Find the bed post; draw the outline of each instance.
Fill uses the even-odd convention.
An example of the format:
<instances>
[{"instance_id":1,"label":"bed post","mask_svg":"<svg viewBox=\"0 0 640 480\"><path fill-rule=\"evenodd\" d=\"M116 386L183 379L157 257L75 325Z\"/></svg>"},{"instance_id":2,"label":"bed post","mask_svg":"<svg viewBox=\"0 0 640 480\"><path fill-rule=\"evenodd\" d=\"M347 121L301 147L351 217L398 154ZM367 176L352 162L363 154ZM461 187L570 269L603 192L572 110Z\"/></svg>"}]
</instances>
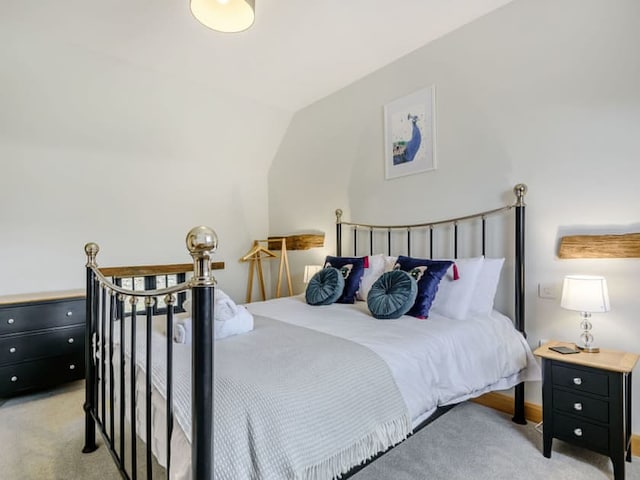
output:
<instances>
[{"instance_id":1,"label":"bed post","mask_svg":"<svg viewBox=\"0 0 640 480\"><path fill-rule=\"evenodd\" d=\"M342 255L342 231L341 219L343 212L341 209L336 209L335 213L336 217L336 253L337 257Z\"/></svg>"},{"instance_id":2,"label":"bed post","mask_svg":"<svg viewBox=\"0 0 640 480\"><path fill-rule=\"evenodd\" d=\"M96 373L93 358L93 352L92 347L98 306L97 291L98 283L92 268L97 266L96 262L96 258L99 248L97 244L93 243L89 243L85 245L85 252L87 256L86 273L86 313L85 336L85 373L86 377L85 384L85 402L83 406L85 413L85 444L82 451L84 453L91 453L97 449L95 434L95 422L92 416L95 406L95 377Z\"/></svg>"},{"instance_id":3,"label":"bed post","mask_svg":"<svg viewBox=\"0 0 640 480\"><path fill-rule=\"evenodd\" d=\"M517 184L514 188L514 192L517 198L515 206L515 325L517 330L526 338L525 325L525 208L524 197L527 192L527 186L524 184ZM526 424L525 410L524 405L524 382L522 382L515 387L514 404L514 413L513 422L520 424Z\"/></svg>"},{"instance_id":4,"label":"bed post","mask_svg":"<svg viewBox=\"0 0 640 480\"><path fill-rule=\"evenodd\" d=\"M187 247L194 261L194 275L191 281L193 330L192 337L192 479L196 480L213 478L213 351L214 334L213 327L214 285L215 281L211 269L211 254L216 250L218 240L215 232L207 227L202 226L191 229L186 238Z\"/></svg>"}]
</instances>

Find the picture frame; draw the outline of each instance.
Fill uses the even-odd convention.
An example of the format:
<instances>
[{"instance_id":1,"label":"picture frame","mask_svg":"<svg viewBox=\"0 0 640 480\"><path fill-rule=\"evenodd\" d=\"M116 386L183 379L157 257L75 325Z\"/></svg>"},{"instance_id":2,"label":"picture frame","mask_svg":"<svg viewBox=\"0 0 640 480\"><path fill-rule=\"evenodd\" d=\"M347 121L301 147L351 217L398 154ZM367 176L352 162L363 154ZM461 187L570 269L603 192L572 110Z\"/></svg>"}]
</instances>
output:
<instances>
[{"instance_id":1,"label":"picture frame","mask_svg":"<svg viewBox=\"0 0 640 480\"><path fill-rule=\"evenodd\" d=\"M437 169L435 142L435 86L432 85L387 103L384 107L385 145L385 179L391 179Z\"/></svg>"}]
</instances>

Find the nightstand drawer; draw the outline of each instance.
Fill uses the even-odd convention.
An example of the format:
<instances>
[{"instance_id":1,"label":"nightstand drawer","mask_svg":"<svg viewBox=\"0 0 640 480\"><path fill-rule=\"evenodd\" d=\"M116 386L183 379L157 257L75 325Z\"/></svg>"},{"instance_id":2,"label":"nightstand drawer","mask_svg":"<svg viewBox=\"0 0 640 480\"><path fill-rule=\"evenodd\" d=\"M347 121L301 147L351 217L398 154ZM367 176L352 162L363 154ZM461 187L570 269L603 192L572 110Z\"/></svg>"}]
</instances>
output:
<instances>
[{"instance_id":1,"label":"nightstand drawer","mask_svg":"<svg viewBox=\"0 0 640 480\"><path fill-rule=\"evenodd\" d=\"M577 419L557 413L554 417L554 426L555 436L560 439L567 441L576 445L583 446L602 453L609 452L609 430L607 427L599 426L583 420Z\"/></svg>"},{"instance_id":2,"label":"nightstand drawer","mask_svg":"<svg viewBox=\"0 0 640 480\"><path fill-rule=\"evenodd\" d=\"M85 298L71 299L59 301L36 303L25 305L18 305L0 308L0 334L24 333L22 332L61 326L66 326L85 323Z\"/></svg>"},{"instance_id":3,"label":"nightstand drawer","mask_svg":"<svg viewBox=\"0 0 640 480\"><path fill-rule=\"evenodd\" d=\"M54 356L78 354L84 354L85 332L85 325L75 326L76 327L60 328L21 335L14 335L0 338L0 365L10 364L25 361Z\"/></svg>"},{"instance_id":4,"label":"nightstand drawer","mask_svg":"<svg viewBox=\"0 0 640 480\"><path fill-rule=\"evenodd\" d=\"M82 378L84 377L84 355L72 355L68 356L51 358L0 367L0 397L5 396L9 396L22 391L50 386Z\"/></svg>"},{"instance_id":5,"label":"nightstand drawer","mask_svg":"<svg viewBox=\"0 0 640 480\"><path fill-rule=\"evenodd\" d=\"M604 423L608 423L609 419L609 404L605 401L586 397L576 393L559 390L553 390L553 405L555 409L581 417L597 421Z\"/></svg>"},{"instance_id":6,"label":"nightstand drawer","mask_svg":"<svg viewBox=\"0 0 640 480\"><path fill-rule=\"evenodd\" d=\"M552 369L553 384L573 389L577 391L582 391L604 396L608 396L609 392L608 377L606 374L598 373L594 371L553 364Z\"/></svg>"}]
</instances>

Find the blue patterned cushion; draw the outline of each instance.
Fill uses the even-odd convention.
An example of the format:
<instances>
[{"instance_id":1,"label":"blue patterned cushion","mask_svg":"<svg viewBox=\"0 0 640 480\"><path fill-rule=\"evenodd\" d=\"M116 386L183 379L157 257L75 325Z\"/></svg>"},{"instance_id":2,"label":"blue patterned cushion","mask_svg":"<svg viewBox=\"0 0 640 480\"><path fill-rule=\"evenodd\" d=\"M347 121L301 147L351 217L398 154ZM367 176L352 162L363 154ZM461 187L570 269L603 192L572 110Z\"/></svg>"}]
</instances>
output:
<instances>
[{"instance_id":1,"label":"blue patterned cushion","mask_svg":"<svg viewBox=\"0 0 640 480\"><path fill-rule=\"evenodd\" d=\"M406 313L413 307L418 291L417 282L406 272L399 270L394 270L383 274L372 286L367 297L367 304L373 316L378 319L397 319Z\"/></svg>"},{"instance_id":2,"label":"blue patterned cushion","mask_svg":"<svg viewBox=\"0 0 640 480\"><path fill-rule=\"evenodd\" d=\"M418 292L414 305L406 314L423 319L428 317L429 311L438 289L439 283L453 262L449 261L424 259L415 258L403 256L399 256L393 269L399 269L409 273L417 282Z\"/></svg>"},{"instance_id":3,"label":"blue patterned cushion","mask_svg":"<svg viewBox=\"0 0 640 480\"><path fill-rule=\"evenodd\" d=\"M310 305L318 306L319 305L328 305L334 303L341 296L344 289L345 282L342 274L337 268L324 268L315 274L310 281L307 287L305 294L306 302Z\"/></svg>"},{"instance_id":4,"label":"blue patterned cushion","mask_svg":"<svg viewBox=\"0 0 640 480\"><path fill-rule=\"evenodd\" d=\"M329 266L336 268L342 272L345 282L344 290L341 296L336 302L339 303L353 304L365 269L365 262L368 257L339 257L327 256L325 262L325 267Z\"/></svg>"}]
</instances>

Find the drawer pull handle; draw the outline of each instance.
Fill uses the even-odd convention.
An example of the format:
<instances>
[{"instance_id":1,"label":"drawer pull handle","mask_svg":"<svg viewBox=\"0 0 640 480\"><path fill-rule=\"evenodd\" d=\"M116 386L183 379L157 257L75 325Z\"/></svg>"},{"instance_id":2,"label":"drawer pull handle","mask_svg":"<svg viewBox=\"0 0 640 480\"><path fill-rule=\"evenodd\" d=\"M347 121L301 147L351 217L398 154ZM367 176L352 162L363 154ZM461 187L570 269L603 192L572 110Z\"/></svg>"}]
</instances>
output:
<instances>
[{"instance_id":1,"label":"drawer pull handle","mask_svg":"<svg viewBox=\"0 0 640 480\"><path fill-rule=\"evenodd\" d=\"M9 351L10 353L14 353L16 352L16 348L14 347L10 347Z\"/></svg>"},{"instance_id":2,"label":"drawer pull handle","mask_svg":"<svg viewBox=\"0 0 640 480\"><path fill-rule=\"evenodd\" d=\"M573 408L574 406L574 410L578 411L582 411L583 407L582 403L576 402L578 403L574 403Z\"/></svg>"},{"instance_id":3,"label":"drawer pull handle","mask_svg":"<svg viewBox=\"0 0 640 480\"><path fill-rule=\"evenodd\" d=\"M16 376L12 376L11 378L11 382L16 382L18 379L18 377Z\"/></svg>"},{"instance_id":4,"label":"drawer pull handle","mask_svg":"<svg viewBox=\"0 0 640 480\"><path fill-rule=\"evenodd\" d=\"M582 429L580 428L576 428L575 430L574 428L574 433L577 437L581 437L583 434Z\"/></svg>"},{"instance_id":5,"label":"drawer pull handle","mask_svg":"<svg viewBox=\"0 0 640 480\"><path fill-rule=\"evenodd\" d=\"M576 385L581 385L582 383L582 379L580 377L577 377L573 378L573 383Z\"/></svg>"},{"instance_id":6,"label":"drawer pull handle","mask_svg":"<svg viewBox=\"0 0 640 480\"><path fill-rule=\"evenodd\" d=\"M71 344L75 343L74 342L74 338L72 337L71 337L68 339L68 343Z\"/></svg>"},{"instance_id":7,"label":"drawer pull handle","mask_svg":"<svg viewBox=\"0 0 640 480\"><path fill-rule=\"evenodd\" d=\"M14 324L15 320L13 318L9 318L7 322L9 324Z\"/></svg>"},{"instance_id":8,"label":"drawer pull handle","mask_svg":"<svg viewBox=\"0 0 640 480\"><path fill-rule=\"evenodd\" d=\"M67 317L71 317L73 314L73 312L72 311L68 311L66 314Z\"/></svg>"},{"instance_id":9,"label":"drawer pull handle","mask_svg":"<svg viewBox=\"0 0 640 480\"><path fill-rule=\"evenodd\" d=\"M75 365L73 364L72 363L69 367L70 370L74 370L75 369Z\"/></svg>"}]
</instances>

